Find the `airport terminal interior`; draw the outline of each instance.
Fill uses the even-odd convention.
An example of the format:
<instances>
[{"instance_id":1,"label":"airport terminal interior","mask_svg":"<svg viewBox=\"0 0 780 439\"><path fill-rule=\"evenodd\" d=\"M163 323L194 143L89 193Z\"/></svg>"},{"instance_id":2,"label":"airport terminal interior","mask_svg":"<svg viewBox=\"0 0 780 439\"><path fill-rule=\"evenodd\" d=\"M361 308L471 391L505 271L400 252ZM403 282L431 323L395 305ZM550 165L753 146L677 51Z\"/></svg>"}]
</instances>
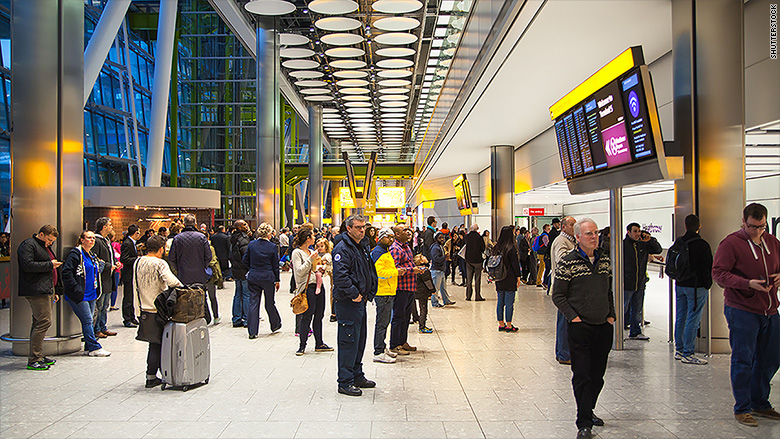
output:
<instances>
[{"instance_id":1,"label":"airport terminal interior","mask_svg":"<svg viewBox=\"0 0 780 439\"><path fill-rule=\"evenodd\" d=\"M777 2L762 0L0 0L0 438L780 438L780 378L772 356L780 357L780 247L780 62L777 58ZM149 284L125 282L157 254L187 287L161 282L199 305L185 319L163 325L165 300L140 313ZM688 284L680 273L707 257L678 240L697 225L719 268L735 231L752 249L732 266L728 279L707 261L707 286ZM734 323L760 297L769 301L758 315L757 343ZM602 388L591 411L590 386L598 387L598 360L584 366L583 350L606 361ZM600 281L580 293L570 270L574 260ZM176 264L206 250L181 247L209 238L213 257L186 267ZM748 359L770 395L755 399L758 385L738 387L737 368L750 382ZM739 264L760 263L761 278L750 284ZM30 267L30 245L43 254L45 270ZM585 326L604 330L568 348ZM359 309L365 309L365 353L360 346ZM688 288L698 311L680 310ZM88 250L104 240L108 262ZM308 309L300 313L287 302L308 297ZM387 330L387 348L374 346L380 330ZM598 323L584 319L591 306L601 312ZM361 353L364 378L352 373ZM507 269L508 250L520 259ZM516 293L503 292L509 275ZM149 328L160 330L149 344ZM257 256L272 262L256 267Z\"/></svg>"}]
</instances>

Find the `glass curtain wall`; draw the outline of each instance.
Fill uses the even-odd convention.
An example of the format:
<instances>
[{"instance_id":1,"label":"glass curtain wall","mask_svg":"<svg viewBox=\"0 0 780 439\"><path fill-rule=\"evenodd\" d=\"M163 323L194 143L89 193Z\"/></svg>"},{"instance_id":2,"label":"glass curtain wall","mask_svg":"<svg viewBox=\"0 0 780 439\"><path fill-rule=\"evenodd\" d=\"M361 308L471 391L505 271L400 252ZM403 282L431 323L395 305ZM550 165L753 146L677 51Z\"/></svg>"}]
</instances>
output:
<instances>
[{"instance_id":1,"label":"glass curtain wall","mask_svg":"<svg viewBox=\"0 0 780 439\"><path fill-rule=\"evenodd\" d=\"M9 1L0 1L0 232L4 231L10 214L10 179L11 171L10 148L10 121L11 61L10 50L11 46L10 35L10 14Z\"/></svg>"}]
</instances>

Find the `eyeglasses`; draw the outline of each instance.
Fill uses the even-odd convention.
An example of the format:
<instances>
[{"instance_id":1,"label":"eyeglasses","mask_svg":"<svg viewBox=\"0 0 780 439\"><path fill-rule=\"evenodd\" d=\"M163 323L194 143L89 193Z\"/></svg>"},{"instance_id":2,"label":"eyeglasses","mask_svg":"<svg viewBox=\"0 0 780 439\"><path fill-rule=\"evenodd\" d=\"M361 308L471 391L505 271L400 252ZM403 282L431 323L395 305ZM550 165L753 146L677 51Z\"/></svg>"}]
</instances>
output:
<instances>
[{"instance_id":1,"label":"eyeglasses","mask_svg":"<svg viewBox=\"0 0 780 439\"><path fill-rule=\"evenodd\" d=\"M767 224L765 223L760 225L746 224L746 225L749 229L760 230L765 230L767 226Z\"/></svg>"},{"instance_id":2,"label":"eyeglasses","mask_svg":"<svg viewBox=\"0 0 780 439\"><path fill-rule=\"evenodd\" d=\"M351 226L351 228L362 230L365 229L365 225L354 225L356 226Z\"/></svg>"}]
</instances>

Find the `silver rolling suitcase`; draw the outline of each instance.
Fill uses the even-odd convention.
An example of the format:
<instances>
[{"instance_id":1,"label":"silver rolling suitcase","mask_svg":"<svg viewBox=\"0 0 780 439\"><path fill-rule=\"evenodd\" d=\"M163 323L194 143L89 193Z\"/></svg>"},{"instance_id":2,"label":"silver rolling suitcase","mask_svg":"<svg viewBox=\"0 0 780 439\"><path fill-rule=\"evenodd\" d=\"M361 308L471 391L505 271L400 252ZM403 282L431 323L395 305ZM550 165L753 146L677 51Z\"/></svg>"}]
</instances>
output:
<instances>
[{"instance_id":1,"label":"silver rolling suitcase","mask_svg":"<svg viewBox=\"0 0 780 439\"><path fill-rule=\"evenodd\" d=\"M201 318L188 323L168 323L164 328L162 339L161 357L162 387L163 391L167 387L179 387L186 392L192 385L203 383L208 384L210 374L210 342L208 329L205 319Z\"/></svg>"}]
</instances>

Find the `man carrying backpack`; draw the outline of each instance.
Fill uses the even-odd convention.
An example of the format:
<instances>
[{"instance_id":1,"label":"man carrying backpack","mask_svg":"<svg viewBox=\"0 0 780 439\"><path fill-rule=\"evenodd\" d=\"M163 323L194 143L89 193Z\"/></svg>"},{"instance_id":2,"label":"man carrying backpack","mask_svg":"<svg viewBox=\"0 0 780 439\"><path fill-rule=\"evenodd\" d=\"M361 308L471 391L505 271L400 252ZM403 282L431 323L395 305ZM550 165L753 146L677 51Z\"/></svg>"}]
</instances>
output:
<instances>
[{"instance_id":1,"label":"man carrying backpack","mask_svg":"<svg viewBox=\"0 0 780 439\"><path fill-rule=\"evenodd\" d=\"M667 257L667 274L676 281L676 317L674 337L675 341L675 358L685 364L705 365L708 361L694 356L694 347L697 330L699 326L703 309L707 301L709 290L712 284L712 278L711 273L713 260L710 245L699 236L700 220L696 215L692 214L685 218L686 233L677 239L669 250Z\"/></svg>"},{"instance_id":2,"label":"man carrying backpack","mask_svg":"<svg viewBox=\"0 0 780 439\"><path fill-rule=\"evenodd\" d=\"M543 227L543 233L537 236L533 241L532 250L537 254L538 262L539 262L536 280L536 285L543 288L547 289L547 285L543 283L549 273L551 267L545 264L546 259L549 254L549 249L550 241L549 239L550 225L546 223Z\"/></svg>"}]
</instances>

